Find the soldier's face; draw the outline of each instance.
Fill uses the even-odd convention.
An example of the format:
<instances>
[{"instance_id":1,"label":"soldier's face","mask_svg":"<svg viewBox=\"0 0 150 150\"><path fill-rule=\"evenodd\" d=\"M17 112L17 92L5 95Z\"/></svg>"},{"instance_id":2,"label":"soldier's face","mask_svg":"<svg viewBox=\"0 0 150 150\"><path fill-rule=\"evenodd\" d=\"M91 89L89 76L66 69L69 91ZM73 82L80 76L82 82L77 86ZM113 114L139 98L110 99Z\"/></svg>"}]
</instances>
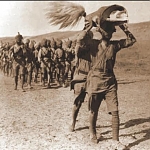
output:
<instances>
[{"instance_id":1,"label":"soldier's face","mask_svg":"<svg viewBox=\"0 0 150 150\"><path fill-rule=\"evenodd\" d=\"M28 47L29 47L29 43L25 43L25 46Z\"/></svg>"},{"instance_id":2,"label":"soldier's face","mask_svg":"<svg viewBox=\"0 0 150 150\"><path fill-rule=\"evenodd\" d=\"M16 39L16 43L19 44L23 43L22 42L22 40L20 39Z\"/></svg>"},{"instance_id":3,"label":"soldier's face","mask_svg":"<svg viewBox=\"0 0 150 150\"><path fill-rule=\"evenodd\" d=\"M102 31L102 37L105 39L110 40L111 39L114 32L116 32L115 26L112 24L114 23L104 22L101 27L104 31L103 33Z\"/></svg>"}]
</instances>

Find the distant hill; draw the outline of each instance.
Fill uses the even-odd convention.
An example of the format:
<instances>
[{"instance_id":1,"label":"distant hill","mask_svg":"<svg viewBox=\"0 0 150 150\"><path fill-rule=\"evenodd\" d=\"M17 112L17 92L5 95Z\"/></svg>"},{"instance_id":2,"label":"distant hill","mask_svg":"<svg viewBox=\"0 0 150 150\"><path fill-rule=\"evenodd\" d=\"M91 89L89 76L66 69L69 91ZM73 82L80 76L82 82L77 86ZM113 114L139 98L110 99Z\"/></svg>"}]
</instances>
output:
<instances>
[{"instance_id":1,"label":"distant hill","mask_svg":"<svg viewBox=\"0 0 150 150\"><path fill-rule=\"evenodd\" d=\"M129 28L130 30L135 36L138 40L146 40L150 39L150 20L149 22L145 22L139 23L129 24ZM53 36L53 38L66 39L68 38L75 39L77 34L81 31L67 31L61 32L57 31L59 32L54 32L41 35L30 37L30 39L34 39L35 41L39 41L43 38L46 38L51 39ZM117 31L118 32L114 33L114 39L118 39L125 37L125 35L122 30L121 31L119 27L116 27ZM92 30L94 34L94 38L99 39L101 37L100 34L95 31L95 29Z\"/></svg>"},{"instance_id":2,"label":"distant hill","mask_svg":"<svg viewBox=\"0 0 150 150\"><path fill-rule=\"evenodd\" d=\"M138 40L150 40L150 21L148 22L143 22L139 23L129 24L129 28L130 30ZM117 37L123 36L124 34L121 30L117 30L119 31L115 34L113 34Z\"/></svg>"},{"instance_id":3,"label":"distant hill","mask_svg":"<svg viewBox=\"0 0 150 150\"><path fill-rule=\"evenodd\" d=\"M149 34L150 36L150 21L148 22L143 22L139 23L129 24L130 31L135 35L138 40L148 40L150 38ZM29 39L34 39L35 41L39 41L43 38L51 39L52 38L57 38L62 39L73 38L73 40L80 31L65 31L63 32L59 31L57 32L53 32L45 34L34 36L28 36ZM117 38L124 37L125 36L123 32L118 28L120 27L117 27L117 31L118 32L114 33L114 38L117 39ZM0 37L0 40L8 42L10 42L14 41L14 37ZM99 32L98 34L97 32L96 34L95 29L93 29L94 34L94 38L100 38ZM23 38L28 38L26 37L25 37Z\"/></svg>"}]
</instances>

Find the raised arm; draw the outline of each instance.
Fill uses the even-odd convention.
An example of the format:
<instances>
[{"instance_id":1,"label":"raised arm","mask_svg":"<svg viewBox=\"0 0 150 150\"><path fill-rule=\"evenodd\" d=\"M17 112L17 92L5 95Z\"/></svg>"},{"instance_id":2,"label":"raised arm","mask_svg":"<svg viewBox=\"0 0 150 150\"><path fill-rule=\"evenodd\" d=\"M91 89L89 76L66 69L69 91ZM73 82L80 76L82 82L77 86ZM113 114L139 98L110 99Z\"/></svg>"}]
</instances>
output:
<instances>
[{"instance_id":1,"label":"raised arm","mask_svg":"<svg viewBox=\"0 0 150 150\"><path fill-rule=\"evenodd\" d=\"M126 35L128 37L125 39L121 39L119 42L119 44L118 47L119 45L118 50L119 50L123 48L126 48L131 46L136 42L136 38L134 36L129 30L127 25L125 24L119 26L123 31Z\"/></svg>"}]
</instances>

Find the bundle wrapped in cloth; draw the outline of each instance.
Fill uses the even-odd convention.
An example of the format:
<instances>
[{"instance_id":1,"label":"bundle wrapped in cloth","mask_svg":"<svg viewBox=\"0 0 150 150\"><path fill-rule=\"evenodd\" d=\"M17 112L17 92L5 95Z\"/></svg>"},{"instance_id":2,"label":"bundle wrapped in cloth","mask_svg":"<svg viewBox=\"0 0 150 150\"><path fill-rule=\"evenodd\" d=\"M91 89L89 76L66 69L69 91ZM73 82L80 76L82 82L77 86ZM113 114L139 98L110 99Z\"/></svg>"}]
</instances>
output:
<instances>
[{"instance_id":1,"label":"bundle wrapped in cloth","mask_svg":"<svg viewBox=\"0 0 150 150\"><path fill-rule=\"evenodd\" d=\"M119 25L124 24L122 23L127 23L128 21L128 13L126 9L122 6L118 5L109 5L111 6L106 6L99 8L98 12L99 12L100 23L103 23L105 21L111 22L115 24L116 26Z\"/></svg>"},{"instance_id":2,"label":"bundle wrapped in cloth","mask_svg":"<svg viewBox=\"0 0 150 150\"><path fill-rule=\"evenodd\" d=\"M120 25L128 22L128 15L127 11L123 6L119 5L112 5L100 7L99 9L89 14L86 14L85 9L84 7L78 4L70 2L51 2L48 9L47 10L46 16L49 21L50 24L55 25L60 25L60 29L65 28L71 26L75 26L81 19L83 16L85 19L85 25L84 29L90 29L93 27L100 27L103 22L106 21L113 23L115 24L113 25Z\"/></svg>"}]
</instances>

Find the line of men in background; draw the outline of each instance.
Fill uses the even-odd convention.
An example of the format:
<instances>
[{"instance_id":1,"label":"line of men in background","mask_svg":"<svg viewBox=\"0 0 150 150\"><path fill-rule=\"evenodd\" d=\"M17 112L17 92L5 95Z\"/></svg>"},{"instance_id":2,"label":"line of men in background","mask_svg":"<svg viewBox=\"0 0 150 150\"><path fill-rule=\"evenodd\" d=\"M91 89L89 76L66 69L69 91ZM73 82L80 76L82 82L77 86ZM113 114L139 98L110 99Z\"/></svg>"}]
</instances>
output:
<instances>
[{"instance_id":1,"label":"line of men in background","mask_svg":"<svg viewBox=\"0 0 150 150\"><path fill-rule=\"evenodd\" d=\"M67 41L63 41L59 39L56 39L52 38L52 40L46 39L42 39L41 42L36 42L33 40L27 39L23 39L22 35L18 32L18 35L15 36L15 40L12 44L8 43L3 43L1 40L0 47L0 68L4 75L11 76L15 79L14 80L15 85L14 89L17 90L18 85L18 81L20 78L21 83L21 87L24 92L24 88L25 82L31 90L32 86L32 82L38 83L38 78L40 78L41 86L47 86L49 89L54 81L58 85L56 86L60 86L67 87L69 75L70 75L70 80L72 80L75 69L76 64L75 61L75 49L76 41L73 41L69 39Z\"/></svg>"}]
</instances>

